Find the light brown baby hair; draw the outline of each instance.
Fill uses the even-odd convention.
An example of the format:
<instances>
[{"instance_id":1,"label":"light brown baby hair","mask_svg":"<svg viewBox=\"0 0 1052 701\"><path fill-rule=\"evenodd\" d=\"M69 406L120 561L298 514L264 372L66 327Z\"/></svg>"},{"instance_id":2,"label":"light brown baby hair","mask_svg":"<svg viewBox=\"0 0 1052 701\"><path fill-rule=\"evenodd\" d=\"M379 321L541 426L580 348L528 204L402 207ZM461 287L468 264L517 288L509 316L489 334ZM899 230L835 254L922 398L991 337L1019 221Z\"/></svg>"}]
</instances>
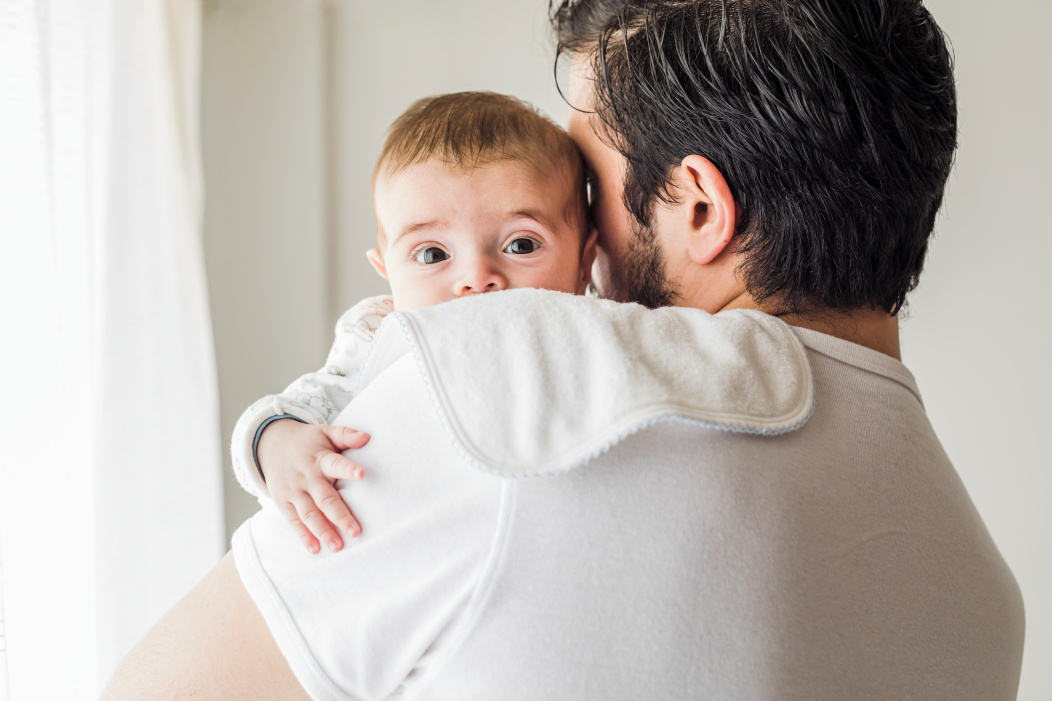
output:
<instances>
[{"instance_id":1,"label":"light brown baby hair","mask_svg":"<svg viewBox=\"0 0 1052 701\"><path fill-rule=\"evenodd\" d=\"M452 169L470 172L476 168L507 161L523 162L533 168L543 177L559 177L565 181L568 192L565 213L566 220L582 233L582 246L589 229L584 168L579 151L567 133L528 104L516 98L492 92L460 92L424 98L414 103L392 123L373 173L372 188L375 195L376 182L417 164L437 160ZM378 235L384 239L378 223Z\"/></svg>"}]
</instances>

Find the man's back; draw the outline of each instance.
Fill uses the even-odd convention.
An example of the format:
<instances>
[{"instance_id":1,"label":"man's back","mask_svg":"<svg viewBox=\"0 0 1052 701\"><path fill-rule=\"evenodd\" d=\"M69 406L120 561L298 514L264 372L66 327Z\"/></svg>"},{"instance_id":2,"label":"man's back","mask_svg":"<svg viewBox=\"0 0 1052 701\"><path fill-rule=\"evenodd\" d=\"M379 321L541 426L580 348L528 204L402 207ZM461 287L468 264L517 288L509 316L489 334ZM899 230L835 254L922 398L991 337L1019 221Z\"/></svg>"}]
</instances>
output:
<instances>
[{"instance_id":1,"label":"man's back","mask_svg":"<svg viewBox=\"0 0 1052 701\"><path fill-rule=\"evenodd\" d=\"M816 377L816 411L804 428L779 436L756 436L664 422L643 430L590 464L555 478L516 482L513 519L486 608L465 645L421 698L948 699L1015 699L1022 650L1023 612L1019 590L928 423L912 378L900 363L874 352L815 332L802 331Z\"/></svg>"},{"instance_id":2,"label":"man's back","mask_svg":"<svg viewBox=\"0 0 1052 701\"><path fill-rule=\"evenodd\" d=\"M773 436L673 419L643 424L584 463L562 472L510 477L477 469L446 414L437 411L422 352L402 358L368 385L347 411L346 422L370 431L374 440L359 455L368 477L342 491L365 528L361 541L337 555L305 556L278 515L265 511L240 531L234 546L239 572L302 684L317 698L382 698L394 692L421 699L660 698L755 699L1013 699L1022 652L1023 614L1019 591L932 430L905 366L884 355L810 330L797 330L814 375L814 412L805 425ZM573 412L553 405L547 421L573 421ZM518 425L527 440L541 423ZM493 411L483 401L468 410Z\"/></svg>"}]
</instances>

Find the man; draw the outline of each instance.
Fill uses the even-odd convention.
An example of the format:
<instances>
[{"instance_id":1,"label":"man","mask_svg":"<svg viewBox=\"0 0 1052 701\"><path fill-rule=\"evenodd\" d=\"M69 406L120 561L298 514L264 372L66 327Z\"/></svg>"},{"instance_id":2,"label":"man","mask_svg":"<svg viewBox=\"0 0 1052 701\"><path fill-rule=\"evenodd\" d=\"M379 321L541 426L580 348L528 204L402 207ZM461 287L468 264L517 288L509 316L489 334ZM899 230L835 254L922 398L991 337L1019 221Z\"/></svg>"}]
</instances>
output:
<instances>
[{"instance_id":1,"label":"man","mask_svg":"<svg viewBox=\"0 0 1052 701\"><path fill-rule=\"evenodd\" d=\"M469 311L461 302L405 317L378 342L346 422L370 428L369 479L347 491L365 528L361 542L339 554L312 559L278 537L284 522L265 510L239 531L236 568L229 556L132 652L106 698L307 698L380 698L399 693L423 698L1014 699L1022 654L1023 612L1018 589L927 422L915 383L899 360L897 313L917 281L956 145L956 104L950 60L940 29L915 0L714 0L645 2L567 0L553 12L562 50L573 57L570 131L588 161L600 250L595 279L602 296L663 308L656 311L534 292L473 299L470 313L488 325L461 339L446 321ZM500 406L471 404L473 385L509 387ZM471 342L504 352L508 366L476 366ZM402 407L374 400L380 392L404 397ZM572 345L580 328L602 339ZM558 356L563 340L575 350L569 361Z\"/></svg>"}]
</instances>

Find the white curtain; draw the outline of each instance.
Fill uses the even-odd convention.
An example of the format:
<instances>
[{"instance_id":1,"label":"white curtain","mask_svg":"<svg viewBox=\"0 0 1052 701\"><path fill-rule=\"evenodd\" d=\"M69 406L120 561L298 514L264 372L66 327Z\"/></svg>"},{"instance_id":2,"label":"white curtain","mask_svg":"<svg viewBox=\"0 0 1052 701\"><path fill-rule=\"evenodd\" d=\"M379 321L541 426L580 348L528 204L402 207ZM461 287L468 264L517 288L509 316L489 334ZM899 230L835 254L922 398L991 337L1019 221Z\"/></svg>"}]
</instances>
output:
<instances>
[{"instance_id":1,"label":"white curtain","mask_svg":"<svg viewBox=\"0 0 1052 701\"><path fill-rule=\"evenodd\" d=\"M117 664L148 628L216 562L224 549L218 399L200 233L202 199L198 129L200 0L0 0L0 330L0 700L95 699Z\"/></svg>"}]
</instances>

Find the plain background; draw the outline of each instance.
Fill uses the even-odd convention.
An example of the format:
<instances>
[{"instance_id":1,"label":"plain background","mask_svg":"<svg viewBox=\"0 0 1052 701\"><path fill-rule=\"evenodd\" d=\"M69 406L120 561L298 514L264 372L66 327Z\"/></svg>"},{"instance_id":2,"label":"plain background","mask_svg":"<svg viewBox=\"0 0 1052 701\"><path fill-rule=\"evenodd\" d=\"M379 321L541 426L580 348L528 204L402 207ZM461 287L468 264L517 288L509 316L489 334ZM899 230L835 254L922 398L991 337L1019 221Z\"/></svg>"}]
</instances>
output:
<instances>
[{"instance_id":1,"label":"plain background","mask_svg":"<svg viewBox=\"0 0 1052 701\"><path fill-rule=\"evenodd\" d=\"M544 0L212 0L205 13L202 118L206 188L205 243L220 382L223 436L228 437L238 415L249 403L323 363L338 314L363 296L387 291L363 256L376 237L368 181L388 123L417 97L480 88L516 94L564 123L566 108L555 87ZM1023 591L1028 625L1020 701L1049 701L1052 692L1052 519L1048 506L1052 485L1047 437L1052 430L1052 325L1045 298L1052 247L1045 205L1052 193L1049 77L1052 73L1052 45L1047 41L1052 5L1045 0L929 0L926 4L950 38L956 55L961 145L925 272L902 323L903 358L918 380L930 418ZM226 500L228 533L258 508L233 482L227 457Z\"/></svg>"}]
</instances>

